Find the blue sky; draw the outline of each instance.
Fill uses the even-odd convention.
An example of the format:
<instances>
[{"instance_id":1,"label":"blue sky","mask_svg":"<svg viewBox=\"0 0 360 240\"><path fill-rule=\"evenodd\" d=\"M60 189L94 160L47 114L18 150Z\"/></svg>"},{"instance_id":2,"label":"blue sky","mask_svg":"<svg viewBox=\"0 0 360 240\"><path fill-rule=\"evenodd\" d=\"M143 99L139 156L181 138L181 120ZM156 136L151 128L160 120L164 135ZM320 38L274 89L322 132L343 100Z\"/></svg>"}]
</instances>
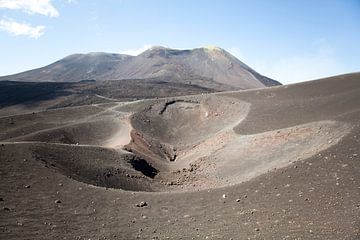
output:
<instances>
[{"instance_id":1,"label":"blue sky","mask_svg":"<svg viewBox=\"0 0 360 240\"><path fill-rule=\"evenodd\" d=\"M0 0L0 75L10 74L46 65L70 54L102 51L107 52L136 54L150 46L159 45L173 48L186 49L210 45L222 47L262 74L286 83L296 82L350 72L360 71L360 0L320 0L316 1L304 0L300 1L280 0L236 0L232 1L176 0L60 0Z\"/></svg>"}]
</instances>

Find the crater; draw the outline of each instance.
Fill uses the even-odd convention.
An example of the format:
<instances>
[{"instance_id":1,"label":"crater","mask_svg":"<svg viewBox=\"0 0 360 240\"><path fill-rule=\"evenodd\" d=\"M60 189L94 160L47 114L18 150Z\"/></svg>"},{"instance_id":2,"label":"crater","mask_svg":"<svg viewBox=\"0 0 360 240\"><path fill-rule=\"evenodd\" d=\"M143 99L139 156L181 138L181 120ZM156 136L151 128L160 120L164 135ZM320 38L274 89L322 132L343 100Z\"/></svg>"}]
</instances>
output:
<instances>
[{"instance_id":1,"label":"crater","mask_svg":"<svg viewBox=\"0 0 360 240\"><path fill-rule=\"evenodd\" d=\"M213 95L162 99L134 103L134 112L123 111L121 106L113 106L113 114L108 114L104 117L79 124L72 124L58 128L50 129L21 137L28 141L37 141L33 149L34 157L48 166L73 179L97 186L115 188L133 191L188 191L220 187L243 182L276 168L285 167L295 161L306 159L334 145L350 131L351 127L344 122L323 120L249 135L240 134L233 130L241 124L251 110L251 104L235 98ZM60 141L63 133L69 141Z\"/></svg>"}]
</instances>

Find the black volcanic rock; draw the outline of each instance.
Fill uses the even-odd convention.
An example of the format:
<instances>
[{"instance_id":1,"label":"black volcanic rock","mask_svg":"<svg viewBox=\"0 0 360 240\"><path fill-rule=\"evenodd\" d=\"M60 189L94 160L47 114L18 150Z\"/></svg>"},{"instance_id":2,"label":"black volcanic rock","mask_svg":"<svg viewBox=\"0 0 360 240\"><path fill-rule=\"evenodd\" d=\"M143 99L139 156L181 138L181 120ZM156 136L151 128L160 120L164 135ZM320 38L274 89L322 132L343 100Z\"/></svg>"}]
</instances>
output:
<instances>
[{"instance_id":1,"label":"black volcanic rock","mask_svg":"<svg viewBox=\"0 0 360 240\"><path fill-rule=\"evenodd\" d=\"M87 80L94 80L98 81L109 80L138 79L160 78L170 82L194 84L204 87L215 87L220 90L228 90L258 88L267 86L280 85L280 83L276 81L261 75L223 49L215 47L198 48L190 50L179 50L160 47L153 47L137 56L132 56L120 54L102 53L77 54L71 55L49 65L41 68L32 70L9 76L0 77L0 80L22 81L45 82L75 82Z\"/></svg>"}]
</instances>

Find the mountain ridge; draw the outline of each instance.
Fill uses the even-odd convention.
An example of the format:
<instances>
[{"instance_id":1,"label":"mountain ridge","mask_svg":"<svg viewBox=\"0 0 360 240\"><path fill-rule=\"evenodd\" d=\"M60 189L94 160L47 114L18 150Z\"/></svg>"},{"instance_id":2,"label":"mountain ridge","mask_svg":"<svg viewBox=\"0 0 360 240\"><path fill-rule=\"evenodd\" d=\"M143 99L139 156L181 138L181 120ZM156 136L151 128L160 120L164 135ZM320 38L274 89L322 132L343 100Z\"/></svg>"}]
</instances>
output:
<instances>
[{"instance_id":1,"label":"mountain ridge","mask_svg":"<svg viewBox=\"0 0 360 240\"><path fill-rule=\"evenodd\" d=\"M99 81L108 80L138 79L157 78L164 78L172 82L184 82L194 80L205 80L209 82L214 82L222 84L226 90L235 90L268 87L266 86L282 85L274 80L266 77L258 73L250 67L222 48L216 47L205 47L183 50L167 48L160 46L156 46L147 50L136 56L123 54L100 52L92 52L84 54L72 54L55 62L43 67L11 75L0 77L0 80L44 82L76 82L84 80L95 80Z\"/></svg>"}]
</instances>

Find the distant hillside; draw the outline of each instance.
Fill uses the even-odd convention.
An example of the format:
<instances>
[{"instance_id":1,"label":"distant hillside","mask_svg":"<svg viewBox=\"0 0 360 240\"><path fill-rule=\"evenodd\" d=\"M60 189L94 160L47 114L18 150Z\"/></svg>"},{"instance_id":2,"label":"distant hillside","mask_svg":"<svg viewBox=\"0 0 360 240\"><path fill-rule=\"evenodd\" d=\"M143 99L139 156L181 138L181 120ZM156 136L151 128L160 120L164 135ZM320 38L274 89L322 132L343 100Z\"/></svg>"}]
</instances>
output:
<instances>
[{"instance_id":1,"label":"distant hillside","mask_svg":"<svg viewBox=\"0 0 360 240\"><path fill-rule=\"evenodd\" d=\"M195 84L207 88L211 88L221 90L228 90L258 88L276 85L281 85L276 81L261 75L223 49L215 47L198 48L191 50L178 50L161 47L154 47L137 56L132 56L120 54L102 53L75 54L71 55L44 67L12 75L0 77L0 80L41 82L76 82L84 80L93 80L100 81L109 80L140 79L159 78L163 79L167 82L173 82L191 84Z\"/></svg>"}]
</instances>

